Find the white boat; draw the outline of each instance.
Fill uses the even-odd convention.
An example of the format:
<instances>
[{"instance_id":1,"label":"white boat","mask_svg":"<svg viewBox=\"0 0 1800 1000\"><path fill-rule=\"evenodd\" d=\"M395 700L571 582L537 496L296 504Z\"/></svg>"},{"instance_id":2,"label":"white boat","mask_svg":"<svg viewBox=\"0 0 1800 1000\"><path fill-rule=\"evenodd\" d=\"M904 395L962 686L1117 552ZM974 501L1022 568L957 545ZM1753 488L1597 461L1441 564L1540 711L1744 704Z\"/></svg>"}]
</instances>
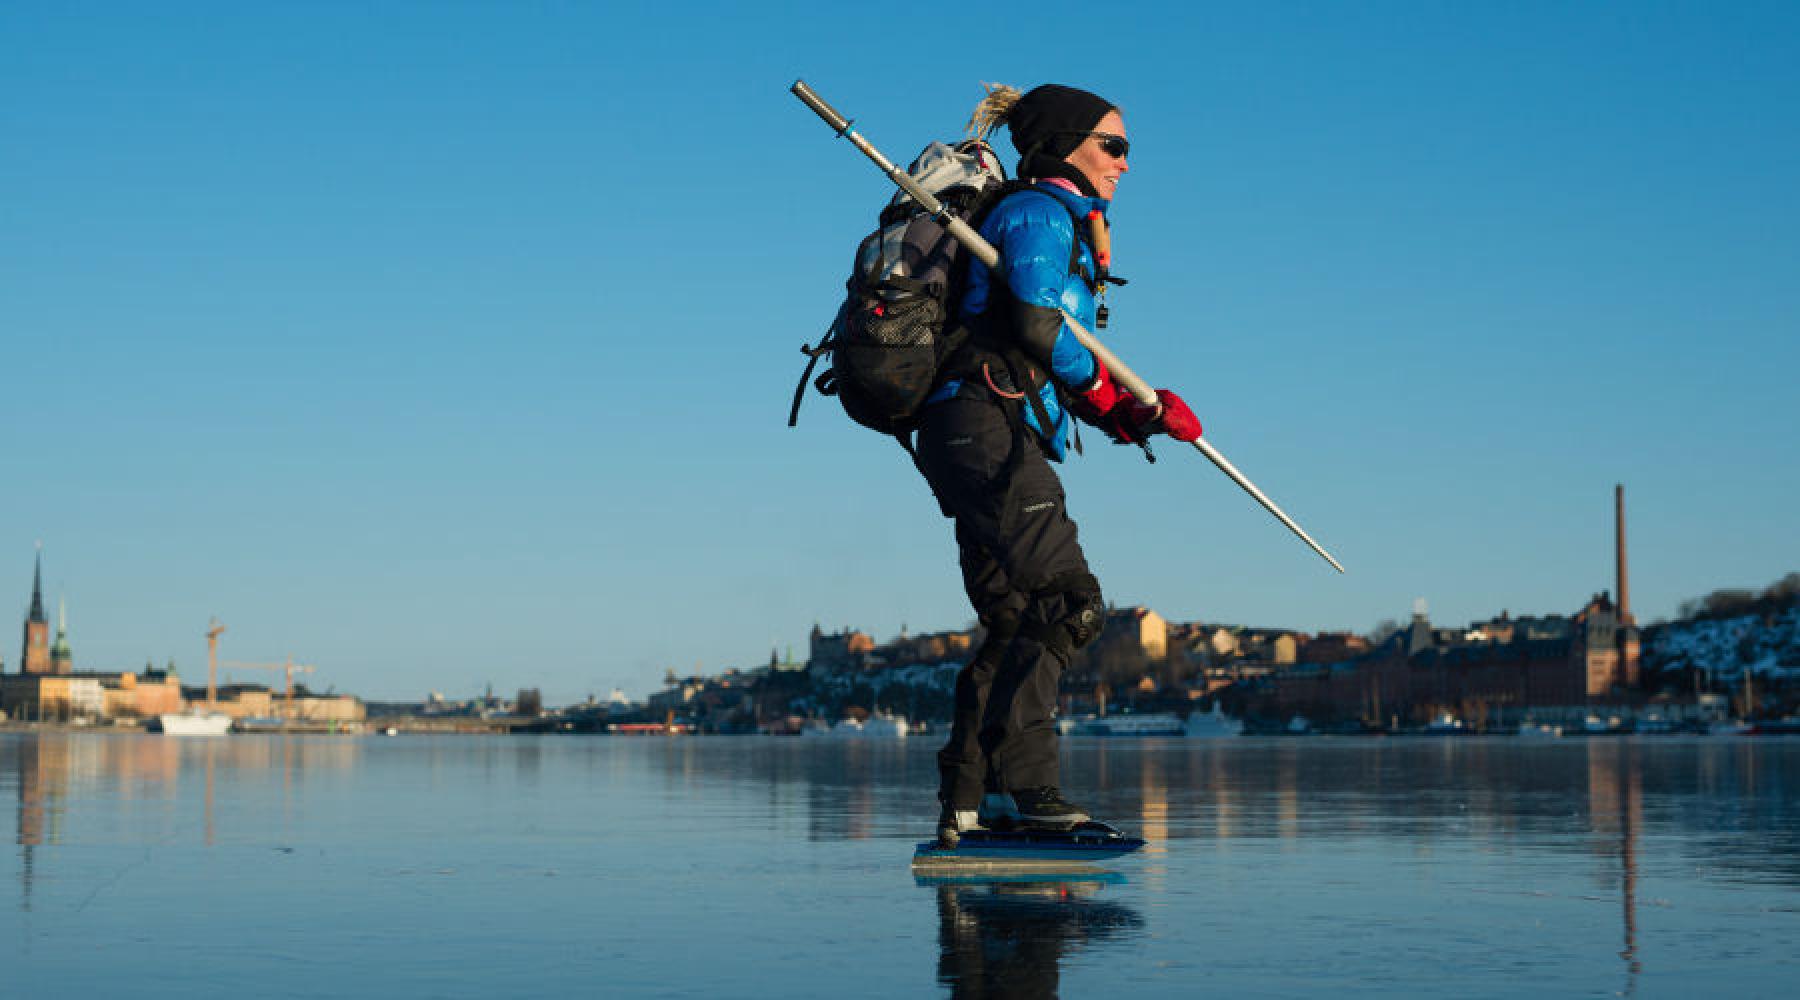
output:
<instances>
[{"instance_id":1,"label":"white boat","mask_svg":"<svg viewBox=\"0 0 1800 1000\"><path fill-rule=\"evenodd\" d=\"M1211 711L1206 713L1196 711L1190 714L1183 726L1184 735L1189 738L1202 739L1240 736L1245 726L1242 721L1225 715L1220 705L1215 703Z\"/></svg>"},{"instance_id":2,"label":"white boat","mask_svg":"<svg viewBox=\"0 0 1800 1000\"><path fill-rule=\"evenodd\" d=\"M1464 733L1466 728L1464 721L1449 713L1444 713L1432 720L1425 728L1425 733L1432 735L1456 735Z\"/></svg>"},{"instance_id":3,"label":"white boat","mask_svg":"<svg viewBox=\"0 0 1800 1000\"><path fill-rule=\"evenodd\" d=\"M880 715L861 720L852 717L843 719L827 730L809 725L801 731L801 736L832 739L903 739L908 735L909 727L905 717Z\"/></svg>"},{"instance_id":4,"label":"white boat","mask_svg":"<svg viewBox=\"0 0 1800 1000\"><path fill-rule=\"evenodd\" d=\"M866 720L862 725L859 735L865 738L888 739L903 739L907 737L911 729L906 718L901 716L877 715Z\"/></svg>"},{"instance_id":5,"label":"white boat","mask_svg":"<svg viewBox=\"0 0 1800 1000\"><path fill-rule=\"evenodd\" d=\"M1520 726L1517 734L1520 739L1551 739L1560 738L1563 734L1563 728L1557 725L1541 724L1528 721Z\"/></svg>"},{"instance_id":6,"label":"white boat","mask_svg":"<svg viewBox=\"0 0 1800 1000\"><path fill-rule=\"evenodd\" d=\"M1122 737L1181 736L1184 732L1182 720L1172 713L1148 713L1096 717L1079 722L1073 731L1078 735Z\"/></svg>"},{"instance_id":7,"label":"white boat","mask_svg":"<svg viewBox=\"0 0 1800 1000\"><path fill-rule=\"evenodd\" d=\"M232 723L231 716L218 712L185 712L162 714L156 718L160 732L171 735L221 735L227 733Z\"/></svg>"}]
</instances>

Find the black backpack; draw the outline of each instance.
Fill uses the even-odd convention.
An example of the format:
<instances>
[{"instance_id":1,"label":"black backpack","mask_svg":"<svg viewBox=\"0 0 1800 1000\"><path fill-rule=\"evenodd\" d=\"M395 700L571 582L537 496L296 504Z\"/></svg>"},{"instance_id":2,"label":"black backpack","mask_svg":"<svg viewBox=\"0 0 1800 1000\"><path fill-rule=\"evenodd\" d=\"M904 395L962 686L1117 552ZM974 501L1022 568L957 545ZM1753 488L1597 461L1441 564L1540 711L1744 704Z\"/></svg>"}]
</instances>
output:
<instances>
[{"instance_id":1,"label":"black backpack","mask_svg":"<svg viewBox=\"0 0 1800 1000\"><path fill-rule=\"evenodd\" d=\"M795 391L788 424L794 427L805 388L821 355L831 354L831 365L813 384L823 395L836 395L851 419L874 430L904 438L914 427L926 399L940 379L940 373L969 340L970 332L956 317L967 281L968 253L938 222L902 190L882 210L878 228L859 243L847 287L847 294L828 332L816 347L801 346L810 359ZM1010 187L996 154L984 141L965 140L952 146L934 142L908 167L908 174L951 212L973 227Z\"/></svg>"}]
</instances>

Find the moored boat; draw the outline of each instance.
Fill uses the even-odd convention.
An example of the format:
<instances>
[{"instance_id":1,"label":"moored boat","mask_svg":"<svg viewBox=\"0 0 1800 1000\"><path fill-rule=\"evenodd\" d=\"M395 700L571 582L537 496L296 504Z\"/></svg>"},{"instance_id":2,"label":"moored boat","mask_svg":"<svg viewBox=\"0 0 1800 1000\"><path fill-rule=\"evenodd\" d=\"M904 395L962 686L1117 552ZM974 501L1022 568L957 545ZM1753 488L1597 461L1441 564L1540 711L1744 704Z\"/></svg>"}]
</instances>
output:
<instances>
[{"instance_id":1,"label":"moored boat","mask_svg":"<svg viewBox=\"0 0 1800 1000\"><path fill-rule=\"evenodd\" d=\"M1450 713L1444 713L1435 718L1424 728L1423 732L1428 735L1461 735L1467 732L1464 721Z\"/></svg>"},{"instance_id":2,"label":"moored boat","mask_svg":"<svg viewBox=\"0 0 1800 1000\"><path fill-rule=\"evenodd\" d=\"M156 717L158 731L171 735L222 735L228 732L232 723L231 716L218 712L196 712L166 713Z\"/></svg>"},{"instance_id":3,"label":"moored boat","mask_svg":"<svg viewBox=\"0 0 1800 1000\"><path fill-rule=\"evenodd\" d=\"M1219 704L1215 703L1210 712L1194 712L1189 715L1183 726L1184 734L1189 738L1203 739L1240 736L1245 726L1242 721L1226 715Z\"/></svg>"},{"instance_id":4,"label":"moored boat","mask_svg":"<svg viewBox=\"0 0 1800 1000\"><path fill-rule=\"evenodd\" d=\"M1181 719L1172 713L1145 713L1096 717L1078 722L1073 731L1078 735L1123 737L1181 736L1185 733Z\"/></svg>"},{"instance_id":5,"label":"moored boat","mask_svg":"<svg viewBox=\"0 0 1800 1000\"><path fill-rule=\"evenodd\" d=\"M1789 735L1800 734L1800 717L1788 717L1778 720L1759 720L1749 723L1743 731L1743 735L1761 736L1766 735Z\"/></svg>"},{"instance_id":6,"label":"moored boat","mask_svg":"<svg viewBox=\"0 0 1800 1000\"><path fill-rule=\"evenodd\" d=\"M906 718L899 716L877 715L862 719L846 717L828 729L816 728L810 725L802 729L800 735L807 737L837 739L904 739L911 730Z\"/></svg>"}]
</instances>

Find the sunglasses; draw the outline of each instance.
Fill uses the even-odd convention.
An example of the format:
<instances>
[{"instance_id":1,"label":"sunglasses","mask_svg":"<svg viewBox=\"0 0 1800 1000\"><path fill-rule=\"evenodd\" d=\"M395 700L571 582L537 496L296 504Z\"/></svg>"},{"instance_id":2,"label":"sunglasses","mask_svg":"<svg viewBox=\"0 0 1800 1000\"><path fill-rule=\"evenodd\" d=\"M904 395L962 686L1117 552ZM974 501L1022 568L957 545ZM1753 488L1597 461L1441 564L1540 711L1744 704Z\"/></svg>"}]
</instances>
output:
<instances>
[{"instance_id":1,"label":"sunglasses","mask_svg":"<svg viewBox=\"0 0 1800 1000\"><path fill-rule=\"evenodd\" d=\"M1110 133L1098 131L1065 133L1073 135L1080 135L1097 139L1100 147L1105 154L1113 158L1122 159L1127 158L1130 148L1130 142L1125 137Z\"/></svg>"}]
</instances>

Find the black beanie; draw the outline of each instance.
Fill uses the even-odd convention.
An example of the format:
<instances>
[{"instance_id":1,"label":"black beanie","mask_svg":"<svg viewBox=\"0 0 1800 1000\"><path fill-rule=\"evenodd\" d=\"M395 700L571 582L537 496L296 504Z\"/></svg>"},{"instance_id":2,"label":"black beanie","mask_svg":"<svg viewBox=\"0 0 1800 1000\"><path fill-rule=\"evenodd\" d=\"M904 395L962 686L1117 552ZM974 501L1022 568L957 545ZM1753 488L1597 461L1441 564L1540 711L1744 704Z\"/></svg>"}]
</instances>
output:
<instances>
[{"instance_id":1,"label":"black beanie","mask_svg":"<svg viewBox=\"0 0 1800 1000\"><path fill-rule=\"evenodd\" d=\"M1033 89L1020 98L1006 118L1014 147L1021 156L1017 169L1019 177L1060 177L1071 180L1089 197L1097 195L1085 175L1064 160L1115 105L1094 94L1069 86L1046 84Z\"/></svg>"}]
</instances>

